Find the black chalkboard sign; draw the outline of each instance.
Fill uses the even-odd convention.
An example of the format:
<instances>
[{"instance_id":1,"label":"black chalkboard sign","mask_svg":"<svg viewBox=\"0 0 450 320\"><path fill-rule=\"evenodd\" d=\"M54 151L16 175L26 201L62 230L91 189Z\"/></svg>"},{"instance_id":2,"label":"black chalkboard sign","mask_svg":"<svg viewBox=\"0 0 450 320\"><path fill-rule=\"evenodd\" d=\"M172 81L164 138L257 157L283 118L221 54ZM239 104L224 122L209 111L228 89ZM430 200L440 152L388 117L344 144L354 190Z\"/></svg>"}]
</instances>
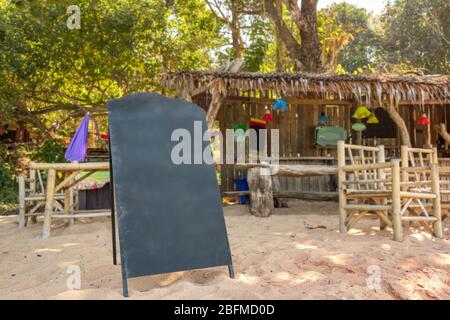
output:
<instances>
[{"instance_id":1,"label":"black chalkboard sign","mask_svg":"<svg viewBox=\"0 0 450 320\"><path fill-rule=\"evenodd\" d=\"M199 107L185 101L172 99L156 94L132 94L108 103L112 169L118 218L120 250L124 295L128 296L127 281L128 277L134 277L201 268L221 266L228 266L230 274L233 278L232 262L224 219L222 205L213 164L199 160L200 153L208 154L209 138L203 139L203 131L199 141L198 128L206 129L205 112ZM180 142L190 135L191 161L178 162L180 154L186 161L188 153L179 152Z\"/></svg>"}]
</instances>

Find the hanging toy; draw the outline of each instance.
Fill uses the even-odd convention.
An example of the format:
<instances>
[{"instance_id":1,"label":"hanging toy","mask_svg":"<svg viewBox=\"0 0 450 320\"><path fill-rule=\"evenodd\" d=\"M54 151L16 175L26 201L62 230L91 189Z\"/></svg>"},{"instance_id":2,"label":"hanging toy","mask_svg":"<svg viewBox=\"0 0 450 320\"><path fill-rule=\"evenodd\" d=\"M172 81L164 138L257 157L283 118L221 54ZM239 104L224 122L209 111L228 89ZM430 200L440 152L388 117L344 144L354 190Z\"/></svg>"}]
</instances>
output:
<instances>
[{"instance_id":1,"label":"hanging toy","mask_svg":"<svg viewBox=\"0 0 450 320\"><path fill-rule=\"evenodd\" d=\"M326 116L325 112L321 112L321 114L319 118L319 124L324 125L325 125L329 122L329 118L330 117Z\"/></svg>"},{"instance_id":2,"label":"hanging toy","mask_svg":"<svg viewBox=\"0 0 450 320\"><path fill-rule=\"evenodd\" d=\"M254 118L250 118L249 125L250 128L257 129L265 129L266 127L266 121L260 119Z\"/></svg>"},{"instance_id":3,"label":"hanging toy","mask_svg":"<svg viewBox=\"0 0 450 320\"><path fill-rule=\"evenodd\" d=\"M288 106L285 100L281 99L276 99L272 106L273 109L276 110L280 109L278 110L284 111L288 110Z\"/></svg>"},{"instance_id":4,"label":"hanging toy","mask_svg":"<svg viewBox=\"0 0 450 320\"><path fill-rule=\"evenodd\" d=\"M367 121L367 123L372 124L378 124L379 122L378 118L373 114L372 114Z\"/></svg>"},{"instance_id":5,"label":"hanging toy","mask_svg":"<svg viewBox=\"0 0 450 320\"><path fill-rule=\"evenodd\" d=\"M366 130L366 125L362 123L358 122L359 123L354 123L352 126L352 128L353 130L358 132Z\"/></svg>"},{"instance_id":6,"label":"hanging toy","mask_svg":"<svg viewBox=\"0 0 450 320\"><path fill-rule=\"evenodd\" d=\"M247 127L243 124L237 124L233 126L235 140L237 140L239 138L245 137L245 132L247 129Z\"/></svg>"},{"instance_id":7,"label":"hanging toy","mask_svg":"<svg viewBox=\"0 0 450 320\"><path fill-rule=\"evenodd\" d=\"M109 135L104 133L101 133L100 136L101 139L104 140L109 140Z\"/></svg>"},{"instance_id":8,"label":"hanging toy","mask_svg":"<svg viewBox=\"0 0 450 320\"><path fill-rule=\"evenodd\" d=\"M266 122L267 123L271 122L273 121L273 117L270 111L271 110L266 110L266 111L263 117L262 116L262 120Z\"/></svg>"},{"instance_id":9,"label":"hanging toy","mask_svg":"<svg viewBox=\"0 0 450 320\"><path fill-rule=\"evenodd\" d=\"M366 108L368 107L363 106L359 106L356 110L352 117L356 119L362 119L367 118L373 114Z\"/></svg>"},{"instance_id":10,"label":"hanging toy","mask_svg":"<svg viewBox=\"0 0 450 320\"><path fill-rule=\"evenodd\" d=\"M431 123L429 119L428 119L426 114L424 113L421 118L417 121L417 124L422 125L430 125Z\"/></svg>"}]
</instances>

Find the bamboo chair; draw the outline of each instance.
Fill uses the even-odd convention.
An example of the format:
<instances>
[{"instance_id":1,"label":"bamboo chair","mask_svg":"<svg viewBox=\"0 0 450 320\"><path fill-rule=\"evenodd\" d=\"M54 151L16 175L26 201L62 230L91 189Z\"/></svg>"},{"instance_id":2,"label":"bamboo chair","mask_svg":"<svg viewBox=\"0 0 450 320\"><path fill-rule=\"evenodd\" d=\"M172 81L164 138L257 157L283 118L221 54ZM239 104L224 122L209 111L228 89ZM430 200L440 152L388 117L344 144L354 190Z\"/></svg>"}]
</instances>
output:
<instances>
[{"instance_id":1,"label":"bamboo chair","mask_svg":"<svg viewBox=\"0 0 450 320\"><path fill-rule=\"evenodd\" d=\"M437 174L437 165L431 163L429 167L413 168L400 168L400 159L385 163L384 146L371 147L345 144L345 141L338 141L338 148L339 207L340 221L340 232L346 232L355 226L355 224L368 214L377 216L380 221L380 230L392 226L395 241L402 241L403 237L402 221L425 221L434 223L434 231L437 237L442 237L442 229L440 214L439 184ZM427 170L431 172L432 182L432 191L411 191L406 183L402 188L402 170L415 173ZM405 215L413 200L422 202L426 200L432 200L432 216Z\"/></svg>"},{"instance_id":2,"label":"bamboo chair","mask_svg":"<svg viewBox=\"0 0 450 320\"><path fill-rule=\"evenodd\" d=\"M412 167L417 168L428 166L431 164L438 164L438 171L441 203L442 219L444 219L450 215L449 211L450 207L450 168L448 165L448 159L439 159L437 149L435 148L412 148L405 145L401 147L401 159L402 161L401 166L404 168ZM423 171L419 173L409 174L406 170L402 174L403 181L409 181L412 185L415 181L420 183L418 187L424 190L431 190L431 181L429 172ZM433 205L429 202L423 205L425 209L429 208ZM420 207L415 206L410 209L417 210L424 210Z\"/></svg>"}]
</instances>

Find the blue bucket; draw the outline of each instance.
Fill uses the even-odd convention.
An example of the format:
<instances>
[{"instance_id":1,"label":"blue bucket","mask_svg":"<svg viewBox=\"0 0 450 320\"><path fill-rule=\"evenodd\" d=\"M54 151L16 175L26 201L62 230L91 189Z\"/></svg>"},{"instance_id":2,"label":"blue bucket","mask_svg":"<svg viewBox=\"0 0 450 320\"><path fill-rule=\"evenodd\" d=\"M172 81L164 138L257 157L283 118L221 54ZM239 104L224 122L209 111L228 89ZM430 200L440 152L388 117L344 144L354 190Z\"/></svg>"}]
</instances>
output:
<instances>
[{"instance_id":1,"label":"blue bucket","mask_svg":"<svg viewBox=\"0 0 450 320\"><path fill-rule=\"evenodd\" d=\"M237 178L236 180L235 178L236 190L237 191L249 191L249 188L248 183L246 178ZM247 204L248 202L248 196L239 196L240 204Z\"/></svg>"}]
</instances>

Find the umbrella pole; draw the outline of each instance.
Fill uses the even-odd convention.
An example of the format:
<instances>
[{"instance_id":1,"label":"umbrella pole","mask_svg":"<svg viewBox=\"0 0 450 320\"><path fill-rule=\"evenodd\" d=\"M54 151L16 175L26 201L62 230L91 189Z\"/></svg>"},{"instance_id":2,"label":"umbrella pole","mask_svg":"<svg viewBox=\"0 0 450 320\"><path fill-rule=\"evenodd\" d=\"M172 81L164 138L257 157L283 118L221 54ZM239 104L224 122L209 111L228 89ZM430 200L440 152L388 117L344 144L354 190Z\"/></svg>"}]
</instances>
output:
<instances>
[{"instance_id":1,"label":"umbrella pole","mask_svg":"<svg viewBox=\"0 0 450 320\"><path fill-rule=\"evenodd\" d=\"M108 132L109 138L108 143L109 153L110 175L110 184L111 206L111 218L112 238L112 242L113 260L113 264L117 266L117 260L116 239L116 232L115 211L115 206L114 187L113 170L112 165L111 144L109 129L108 127Z\"/></svg>"}]
</instances>

